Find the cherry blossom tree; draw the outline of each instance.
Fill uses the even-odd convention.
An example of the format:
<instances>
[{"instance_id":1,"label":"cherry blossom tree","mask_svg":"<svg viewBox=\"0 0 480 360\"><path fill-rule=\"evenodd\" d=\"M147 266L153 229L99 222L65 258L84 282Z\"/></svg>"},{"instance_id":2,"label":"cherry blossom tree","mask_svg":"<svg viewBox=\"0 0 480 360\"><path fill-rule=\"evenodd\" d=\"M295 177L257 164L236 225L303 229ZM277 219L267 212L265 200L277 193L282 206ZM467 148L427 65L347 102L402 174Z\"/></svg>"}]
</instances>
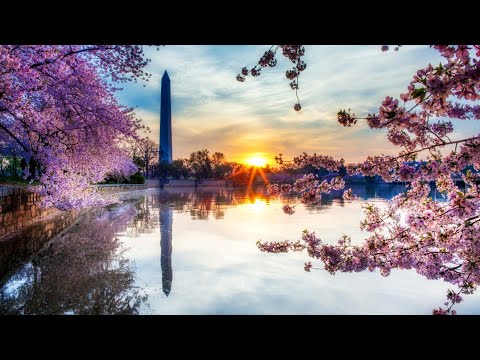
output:
<instances>
[{"instance_id":1,"label":"cherry blossom tree","mask_svg":"<svg viewBox=\"0 0 480 360\"><path fill-rule=\"evenodd\" d=\"M120 105L113 95L119 88L115 84L148 79L150 75L143 70L149 61L145 59L142 46L67 45L32 46L19 45L1 45L0 50L0 132L2 140L14 145L21 150L28 165L23 168L24 177L33 180L39 180L42 184L40 191L47 205L54 205L61 209L68 209L100 204L104 201L89 185L103 180L107 174L117 174L121 176L129 176L137 171L121 143L137 136L137 131L143 127L134 116L132 109Z\"/></svg>"},{"instance_id":2,"label":"cherry blossom tree","mask_svg":"<svg viewBox=\"0 0 480 360\"><path fill-rule=\"evenodd\" d=\"M454 123L467 119L480 120L480 106L475 103L480 97L480 45L432 46L445 60L437 66L429 64L416 72L405 93L396 98L387 96L379 107L378 112L359 117L349 111L343 110L338 111L338 122L344 126L354 126L359 120L366 121L370 129L385 129L388 140L400 150L396 156L373 155L359 163L345 164L343 159L337 160L329 156L304 153L292 160L296 167L311 166L337 172L344 165L348 175L381 176L386 182L403 181L408 183L408 190L392 198L384 209L367 202L363 207L365 218L359 227L370 234L360 245L353 245L350 236L342 235L335 245L327 244L313 232L305 230L298 241L256 242L260 250L275 253L306 250L309 256L320 261L324 269L333 274L337 272L379 271L385 277L394 269L412 269L429 279L441 279L455 286L457 290L448 290L444 306L433 310L433 314L455 314L454 305L462 301L462 295L471 294L480 282L480 198L477 172L480 171L480 134L470 134L466 137L455 138ZM293 192L301 193L301 204L317 204L324 193L345 188L345 182L341 176L328 181L309 173L292 184L271 184L268 189L269 194L279 196ZM282 45L276 48L286 49L294 64L299 64L305 49L299 45ZM240 77L250 74L256 76L255 69L274 64L274 51L268 50L257 66L248 72L245 67ZM433 183L444 196L444 201L434 199L429 195ZM466 186L462 191L452 179L452 174L460 174ZM342 197L349 202L356 198L351 189L346 189ZM284 205L285 214L294 215L295 206ZM307 261L305 271L311 271L313 264ZM285 162L280 154L276 160L281 164ZM384 45L381 50L388 51L389 47Z\"/></svg>"}]
</instances>

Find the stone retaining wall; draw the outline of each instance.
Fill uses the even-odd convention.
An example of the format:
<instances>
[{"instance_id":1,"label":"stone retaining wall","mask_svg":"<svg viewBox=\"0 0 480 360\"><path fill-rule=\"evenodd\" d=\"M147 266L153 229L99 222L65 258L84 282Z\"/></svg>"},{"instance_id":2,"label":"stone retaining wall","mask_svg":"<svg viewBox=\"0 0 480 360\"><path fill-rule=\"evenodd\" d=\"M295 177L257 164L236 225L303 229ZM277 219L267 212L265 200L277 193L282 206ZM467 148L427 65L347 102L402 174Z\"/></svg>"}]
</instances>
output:
<instances>
[{"instance_id":1,"label":"stone retaining wall","mask_svg":"<svg viewBox=\"0 0 480 360\"><path fill-rule=\"evenodd\" d=\"M25 189L12 186L0 186L0 236L29 225L38 220L58 212L60 211L56 208L52 207L48 208L41 208L40 203L41 197L36 193L27 192Z\"/></svg>"},{"instance_id":2,"label":"stone retaining wall","mask_svg":"<svg viewBox=\"0 0 480 360\"><path fill-rule=\"evenodd\" d=\"M40 207L41 196L34 192L30 192L21 187L4 185L0 186L0 237L29 225L39 220L51 215L62 212L54 207L44 208ZM131 185L120 184L116 185L96 185L101 194L109 194L134 190L148 189L146 185Z\"/></svg>"},{"instance_id":3,"label":"stone retaining wall","mask_svg":"<svg viewBox=\"0 0 480 360\"><path fill-rule=\"evenodd\" d=\"M39 221L12 233L7 234L0 238L0 286L21 266L46 244L48 241L75 223L81 211L80 210L64 211L57 210L56 214L43 221Z\"/></svg>"}]
</instances>

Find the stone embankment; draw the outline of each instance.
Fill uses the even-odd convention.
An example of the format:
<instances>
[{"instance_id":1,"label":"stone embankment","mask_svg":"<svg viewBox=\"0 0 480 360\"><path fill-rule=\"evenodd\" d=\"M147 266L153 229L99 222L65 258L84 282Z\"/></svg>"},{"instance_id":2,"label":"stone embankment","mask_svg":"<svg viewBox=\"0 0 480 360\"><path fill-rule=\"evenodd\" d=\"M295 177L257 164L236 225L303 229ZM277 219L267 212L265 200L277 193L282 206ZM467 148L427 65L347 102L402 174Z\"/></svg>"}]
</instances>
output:
<instances>
[{"instance_id":1,"label":"stone embankment","mask_svg":"<svg viewBox=\"0 0 480 360\"><path fill-rule=\"evenodd\" d=\"M27 192L24 188L11 186L0 186L0 237L6 234L29 225L36 221L56 213L60 211L54 207L46 208L40 207L41 197L39 194L32 192Z\"/></svg>"},{"instance_id":2,"label":"stone embankment","mask_svg":"<svg viewBox=\"0 0 480 360\"><path fill-rule=\"evenodd\" d=\"M63 213L64 216L70 217L72 211L61 211L54 207L49 207L45 208L41 206L41 195L28 191L22 187L2 185L0 188L0 237L30 225L38 221L55 214ZM147 189L146 185L105 185L97 187L101 193L109 194L135 190ZM48 234L48 229L42 229L40 232Z\"/></svg>"}]
</instances>

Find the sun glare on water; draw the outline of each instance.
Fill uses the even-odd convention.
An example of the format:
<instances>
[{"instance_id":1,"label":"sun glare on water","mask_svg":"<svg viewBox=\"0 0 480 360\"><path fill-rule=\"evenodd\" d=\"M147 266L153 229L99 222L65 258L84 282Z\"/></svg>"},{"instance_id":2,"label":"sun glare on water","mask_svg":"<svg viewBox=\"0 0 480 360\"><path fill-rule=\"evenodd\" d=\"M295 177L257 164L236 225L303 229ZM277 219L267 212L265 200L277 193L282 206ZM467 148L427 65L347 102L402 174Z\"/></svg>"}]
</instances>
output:
<instances>
[{"instance_id":1,"label":"sun glare on water","mask_svg":"<svg viewBox=\"0 0 480 360\"><path fill-rule=\"evenodd\" d=\"M246 205L248 208L255 213L259 213L264 211L267 205L265 200L257 198L256 198L254 202Z\"/></svg>"},{"instance_id":2,"label":"sun glare on water","mask_svg":"<svg viewBox=\"0 0 480 360\"><path fill-rule=\"evenodd\" d=\"M265 158L257 156L253 157L252 157L246 160L246 163L249 165L259 167L263 167L265 166L267 162Z\"/></svg>"}]
</instances>

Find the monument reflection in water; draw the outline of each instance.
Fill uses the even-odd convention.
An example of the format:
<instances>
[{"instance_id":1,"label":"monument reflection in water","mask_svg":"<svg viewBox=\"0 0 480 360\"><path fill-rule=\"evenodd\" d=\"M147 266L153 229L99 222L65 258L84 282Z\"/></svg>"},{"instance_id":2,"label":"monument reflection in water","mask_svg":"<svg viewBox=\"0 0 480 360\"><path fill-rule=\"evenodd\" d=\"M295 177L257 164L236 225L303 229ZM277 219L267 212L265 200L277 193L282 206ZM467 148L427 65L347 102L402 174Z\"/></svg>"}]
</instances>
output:
<instances>
[{"instance_id":1,"label":"monument reflection in water","mask_svg":"<svg viewBox=\"0 0 480 360\"><path fill-rule=\"evenodd\" d=\"M283 205L299 203L299 197L269 198L262 187L248 193L243 189L151 189L126 193L119 204L90 210L75 219L47 219L9 239L0 240L0 314L327 314L365 313L392 314L428 313L442 298L449 284L420 277L413 271L398 271L387 279L369 272L333 276L325 272L306 273L302 268L307 256L304 252L275 255L261 253L255 246L255 240L272 241L297 238L303 228L315 228L326 242L335 241L340 233L351 234L353 239L363 240L364 236L358 225L363 218L362 209L364 201L386 204L385 200L405 190L401 185L354 184L352 190L362 198L351 203L343 201L341 192L326 194L318 206L298 206L295 216L286 216L281 209ZM473 294L471 301L460 304L459 309L462 313L480 313ZM175 236L175 261L176 281L174 293L171 297L173 281L173 236ZM57 236L47 237L42 235L53 227Z\"/></svg>"},{"instance_id":2,"label":"monument reflection in water","mask_svg":"<svg viewBox=\"0 0 480 360\"><path fill-rule=\"evenodd\" d=\"M171 290L173 278L172 261L172 233L173 213L172 208L165 205L161 205L159 213L160 227L160 243L161 251L160 262L162 274L162 289L164 293L168 296Z\"/></svg>"}]
</instances>

